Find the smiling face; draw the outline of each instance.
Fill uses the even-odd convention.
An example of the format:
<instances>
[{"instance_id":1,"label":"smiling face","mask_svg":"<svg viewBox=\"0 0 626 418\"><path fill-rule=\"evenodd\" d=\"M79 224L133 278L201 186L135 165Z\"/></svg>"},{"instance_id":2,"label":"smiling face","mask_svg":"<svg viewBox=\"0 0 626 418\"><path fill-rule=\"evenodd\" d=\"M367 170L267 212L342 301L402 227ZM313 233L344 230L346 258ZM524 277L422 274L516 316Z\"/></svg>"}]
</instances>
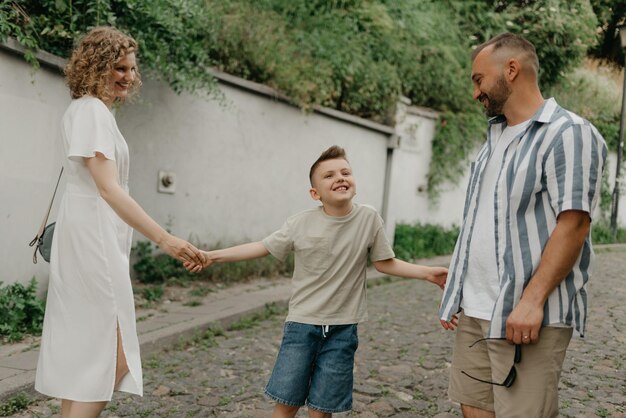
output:
<instances>
[{"instance_id":1,"label":"smiling face","mask_svg":"<svg viewBox=\"0 0 626 418\"><path fill-rule=\"evenodd\" d=\"M473 98L483 105L487 116L491 117L503 114L505 105L511 94L511 90L504 76L504 66L496 56L492 53L491 48L485 48L476 57L472 65L472 79L474 86Z\"/></svg>"},{"instance_id":2,"label":"smiling face","mask_svg":"<svg viewBox=\"0 0 626 418\"><path fill-rule=\"evenodd\" d=\"M319 200L325 205L338 207L351 204L352 199L356 193L356 185L352 173L351 167L347 160L340 158L323 161L316 167L312 177L312 182L313 186L310 190L311 197L315 200Z\"/></svg>"},{"instance_id":3,"label":"smiling face","mask_svg":"<svg viewBox=\"0 0 626 418\"><path fill-rule=\"evenodd\" d=\"M109 76L109 91L113 93L112 101L126 99L129 93L129 90L135 81L137 69L135 54L131 52L126 54L114 64Z\"/></svg>"}]
</instances>

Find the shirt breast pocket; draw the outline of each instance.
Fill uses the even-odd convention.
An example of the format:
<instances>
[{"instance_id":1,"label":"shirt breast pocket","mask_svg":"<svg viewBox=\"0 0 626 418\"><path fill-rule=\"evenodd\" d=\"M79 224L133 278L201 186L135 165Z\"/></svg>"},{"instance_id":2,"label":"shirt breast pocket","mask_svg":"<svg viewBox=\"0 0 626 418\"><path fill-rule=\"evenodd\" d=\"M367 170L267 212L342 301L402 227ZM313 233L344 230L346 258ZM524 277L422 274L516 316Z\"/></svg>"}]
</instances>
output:
<instances>
[{"instance_id":1,"label":"shirt breast pocket","mask_svg":"<svg viewBox=\"0 0 626 418\"><path fill-rule=\"evenodd\" d=\"M315 274L324 271L330 264L330 248L329 239L326 237L304 237L297 243L296 250L296 263L300 263L303 269L310 274Z\"/></svg>"}]
</instances>

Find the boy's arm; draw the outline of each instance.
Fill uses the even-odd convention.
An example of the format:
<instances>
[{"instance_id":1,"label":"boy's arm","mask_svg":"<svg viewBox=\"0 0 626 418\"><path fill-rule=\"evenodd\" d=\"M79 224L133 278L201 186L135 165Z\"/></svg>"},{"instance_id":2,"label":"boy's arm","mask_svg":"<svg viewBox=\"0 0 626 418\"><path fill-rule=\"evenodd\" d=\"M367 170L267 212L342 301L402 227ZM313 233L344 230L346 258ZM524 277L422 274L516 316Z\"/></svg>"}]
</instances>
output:
<instances>
[{"instance_id":1,"label":"boy's arm","mask_svg":"<svg viewBox=\"0 0 626 418\"><path fill-rule=\"evenodd\" d=\"M391 258L386 260L374 261L373 263L376 270L384 274L402 277L420 279L426 280L435 284L442 289L444 288L447 277L448 269L444 267L431 267L409 263L395 258Z\"/></svg>"},{"instance_id":2,"label":"boy's arm","mask_svg":"<svg viewBox=\"0 0 626 418\"><path fill-rule=\"evenodd\" d=\"M249 260L266 256L270 254L262 242L258 242L248 243L228 248L205 252L206 258L210 260L209 264Z\"/></svg>"},{"instance_id":3,"label":"boy's arm","mask_svg":"<svg viewBox=\"0 0 626 418\"><path fill-rule=\"evenodd\" d=\"M223 249L208 251L201 251L205 258L206 262L204 262L202 267L204 268L208 267L214 263L231 262L249 260L263 257L269 254L269 252L263 244L262 242L254 242ZM184 263L184 267L189 268L194 266L190 263Z\"/></svg>"}]
</instances>

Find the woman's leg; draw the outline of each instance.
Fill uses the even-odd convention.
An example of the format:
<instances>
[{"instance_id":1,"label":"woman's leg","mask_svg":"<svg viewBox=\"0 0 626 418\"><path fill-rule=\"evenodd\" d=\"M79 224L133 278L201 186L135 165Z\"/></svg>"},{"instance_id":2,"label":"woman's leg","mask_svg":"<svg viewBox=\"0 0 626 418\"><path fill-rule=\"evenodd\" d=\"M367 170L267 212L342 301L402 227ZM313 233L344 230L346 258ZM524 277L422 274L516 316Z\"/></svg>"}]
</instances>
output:
<instances>
[{"instance_id":1,"label":"woman's leg","mask_svg":"<svg viewBox=\"0 0 626 418\"><path fill-rule=\"evenodd\" d=\"M87 402L69 401L71 404L67 418L98 418L102 410L103 410L107 403L106 401L96 402ZM63 418L66 418L66 415L62 415Z\"/></svg>"},{"instance_id":2,"label":"woman's leg","mask_svg":"<svg viewBox=\"0 0 626 418\"><path fill-rule=\"evenodd\" d=\"M62 418L97 418L106 405L107 401L95 402L81 402L62 399ZM122 379L129 371L123 348L122 340L118 323L117 332L117 354L115 382L116 387Z\"/></svg>"},{"instance_id":3,"label":"woman's leg","mask_svg":"<svg viewBox=\"0 0 626 418\"><path fill-rule=\"evenodd\" d=\"M115 386L116 388L122 379L129 371L129 370L124 352L122 339L118 322L117 331L117 354Z\"/></svg>"},{"instance_id":4,"label":"woman's leg","mask_svg":"<svg viewBox=\"0 0 626 418\"><path fill-rule=\"evenodd\" d=\"M65 399L61 399L61 418L68 418L70 413L71 408L73 401Z\"/></svg>"}]
</instances>

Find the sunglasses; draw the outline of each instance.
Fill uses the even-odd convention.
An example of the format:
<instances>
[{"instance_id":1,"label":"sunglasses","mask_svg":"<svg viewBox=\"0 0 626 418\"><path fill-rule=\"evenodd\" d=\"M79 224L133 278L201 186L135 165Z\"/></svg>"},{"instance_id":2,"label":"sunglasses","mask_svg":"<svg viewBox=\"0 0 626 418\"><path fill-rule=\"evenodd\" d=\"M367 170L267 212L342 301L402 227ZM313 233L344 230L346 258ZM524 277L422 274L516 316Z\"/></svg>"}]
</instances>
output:
<instances>
[{"instance_id":1,"label":"sunglasses","mask_svg":"<svg viewBox=\"0 0 626 418\"><path fill-rule=\"evenodd\" d=\"M521 344L515 344L514 362L507 376L501 384L496 382L480 379L472 376L464 371L460 372L474 380L485 383L493 385L502 386L508 388L512 386L515 381L517 374L516 370L515 365L521 362ZM474 342L468 347L471 348L478 343L483 341L492 340L503 340L506 338L484 338Z\"/></svg>"}]
</instances>

